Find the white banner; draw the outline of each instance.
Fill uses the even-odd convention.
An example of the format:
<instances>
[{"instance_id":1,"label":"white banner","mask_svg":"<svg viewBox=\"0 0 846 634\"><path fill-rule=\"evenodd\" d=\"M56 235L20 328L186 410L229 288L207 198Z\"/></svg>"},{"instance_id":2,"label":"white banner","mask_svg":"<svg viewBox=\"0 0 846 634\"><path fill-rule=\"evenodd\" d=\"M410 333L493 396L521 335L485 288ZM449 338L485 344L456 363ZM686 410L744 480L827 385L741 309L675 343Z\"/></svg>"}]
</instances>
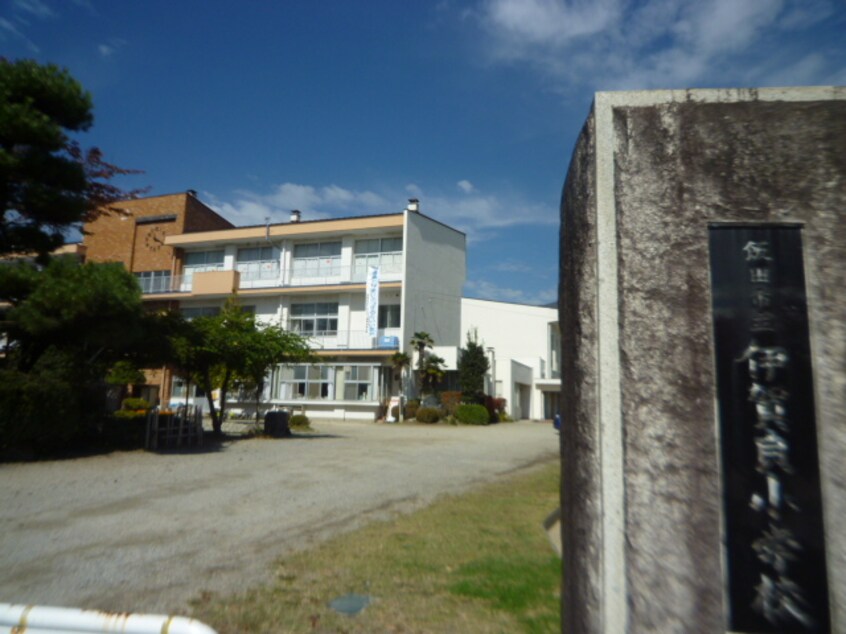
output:
<instances>
[{"instance_id":1,"label":"white banner","mask_svg":"<svg viewBox=\"0 0 846 634\"><path fill-rule=\"evenodd\" d=\"M377 336L378 324L379 290L379 267L368 267L366 294L366 331L369 336L373 337Z\"/></svg>"}]
</instances>

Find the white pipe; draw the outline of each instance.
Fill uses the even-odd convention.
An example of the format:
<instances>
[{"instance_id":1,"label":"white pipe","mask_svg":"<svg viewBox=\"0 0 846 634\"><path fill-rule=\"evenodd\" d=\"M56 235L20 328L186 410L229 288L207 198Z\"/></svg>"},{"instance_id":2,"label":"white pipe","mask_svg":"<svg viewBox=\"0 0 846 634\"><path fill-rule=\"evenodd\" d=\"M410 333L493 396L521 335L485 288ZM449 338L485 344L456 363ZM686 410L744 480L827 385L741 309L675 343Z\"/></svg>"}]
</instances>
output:
<instances>
[{"instance_id":1,"label":"white pipe","mask_svg":"<svg viewBox=\"0 0 846 634\"><path fill-rule=\"evenodd\" d=\"M217 634L213 629L197 620L175 616L110 612L82 609L0 603L0 634L9 634L21 632L28 634L83 634L106 633L137 634Z\"/></svg>"}]
</instances>

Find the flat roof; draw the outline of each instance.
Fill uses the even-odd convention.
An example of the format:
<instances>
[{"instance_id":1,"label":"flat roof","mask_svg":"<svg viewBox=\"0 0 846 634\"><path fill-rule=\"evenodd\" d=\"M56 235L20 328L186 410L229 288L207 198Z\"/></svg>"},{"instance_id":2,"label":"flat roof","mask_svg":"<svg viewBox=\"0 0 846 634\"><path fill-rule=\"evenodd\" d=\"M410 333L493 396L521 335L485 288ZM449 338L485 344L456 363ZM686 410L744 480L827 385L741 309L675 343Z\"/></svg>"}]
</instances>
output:
<instances>
[{"instance_id":1,"label":"flat roof","mask_svg":"<svg viewBox=\"0 0 846 634\"><path fill-rule=\"evenodd\" d=\"M259 240L267 237L276 238L296 236L390 228L401 228L404 223L404 212L399 213L304 221L240 227L166 236L165 244L173 246L185 246L234 241Z\"/></svg>"}]
</instances>

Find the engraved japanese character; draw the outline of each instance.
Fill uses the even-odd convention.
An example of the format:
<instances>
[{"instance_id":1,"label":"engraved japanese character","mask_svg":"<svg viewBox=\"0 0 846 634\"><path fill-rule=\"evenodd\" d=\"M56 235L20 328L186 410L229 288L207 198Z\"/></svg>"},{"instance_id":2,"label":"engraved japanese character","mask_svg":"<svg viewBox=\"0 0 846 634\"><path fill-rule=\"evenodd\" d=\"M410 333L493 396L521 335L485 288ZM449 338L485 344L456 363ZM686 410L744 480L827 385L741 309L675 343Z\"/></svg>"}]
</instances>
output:
<instances>
[{"instance_id":1,"label":"engraved japanese character","mask_svg":"<svg viewBox=\"0 0 846 634\"><path fill-rule=\"evenodd\" d=\"M787 366L789 358L785 349L781 347L760 347L754 339L749 345L741 356L736 360L737 362L748 361L749 373L753 381L760 380L763 373L763 379L769 382L774 381L776 374L776 370Z\"/></svg>"},{"instance_id":2,"label":"engraved japanese character","mask_svg":"<svg viewBox=\"0 0 846 634\"><path fill-rule=\"evenodd\" d=\"M776 526L771 526L768 530L764 532L763 536L754 541L752 546L759 560L770 566L781 575L787 573L788 562L796 560L796 553L803 549L790 530Z\"/></svg>"},{"instance_id":3,"label":"engraved japanese character","mask_svg":"<svg viewBox=\"0 0 846 634\"><path fill-rule=\"evenodd\" d=\"M792 581L784 576L774 580L766 574L761 574L761 582L756 588L756 597L753 602L752 607L774 625L780 625L793 620L797 621L807 628L815 627L816 623L809 613L809 606L802 596L800 588Z\"/></svg>"},{"instance_id":4,"label":"engraved japanese character","mask_svg":"<svg viewBox=\"0 0 846 634\"><path fill-rule=\"evenodd\" d=\"M781 482L775 475L767 475L767 497L754 493L751 497L749 503L750 508L757 512L766 512L771 519L778 520L781 518L781 511L785 506L790 509L796 512L800 512L800 508L791 496L784 494Z\"/></svg>"},{"instance_id":5,"label":"engraved japanese character","mask_svg":"<svg viewBox=\"0 0 846 634\"><path fill-rule=\"evenodd\" d=\"M753 291L751 302L755 308L762 309L768 308L772 306L773 295L771 291L765 288L758 288Z\"/></svg>"},{"instance_id":6,"label":"engraved japanese character","mask_svg":"<svg viewBox=\"0 0 846 634\"><path fill-rule=\"evenodd\" d=\"M746 261L771 261L772 259L769 253L769 242L765 241L758 242L750 241L742 248L746 253Z\"/></svg>"},{"instance_id":7,"label":"engraved japanese character","mask_svg":"<svg viewBox=\"0 0 846 634\"><path fill-rule=\"evenodd\" d=\"M774 467L779 467L786 473L792 473L793 471L788 459L789 445L785 439L772 429L768 429L764 435L755 438L758 456L758 463L757 470L762 473L769 473Z\"/></svg>"},{"instance_id":8,"label":"engraved japanese character","mask_svg":"<svg viewBox=\"0 0 846 634\"><path fill-rule=\"evenodd\" d=\"M770 269L763 267L754 267L749 269L750 273L750 281L753 283L762 283L762 284L770 282Z\"/></svg>"},{"instance_id":9,"label":"engraved japanese character","mask_svg":"<svg viewBox=\"0 0 846 634\"><path fill-rule=\"evenodd\" d=\"M780 387L767 387L759 383L753 382L749 392L749 401L753 402L755 406L757 417L756 427L760 429L773 425L783 431L787 431L788 427L786 401L788 397L787 391Z\"/></svg>"}]
</instances>

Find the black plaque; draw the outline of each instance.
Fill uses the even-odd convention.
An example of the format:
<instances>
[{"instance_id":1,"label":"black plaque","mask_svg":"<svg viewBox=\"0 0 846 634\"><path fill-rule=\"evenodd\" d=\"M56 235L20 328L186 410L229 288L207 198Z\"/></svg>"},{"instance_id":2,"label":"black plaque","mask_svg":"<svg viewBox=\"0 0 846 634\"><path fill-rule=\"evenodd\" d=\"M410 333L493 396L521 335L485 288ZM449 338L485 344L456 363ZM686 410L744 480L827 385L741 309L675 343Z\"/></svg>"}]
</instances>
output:
<instances>
[{"instance_id":1,"label":"black plaque","mask_svg":"<svg viewBox=\"0 0 846 634\"><path fill-rule=\"evenodd\" d=\"M810 349L800 226L716 225L709 229L718 406L719 410L728 598L728 629L735 632L830 632L830 622Z\"/></svg>"}]
</instances>

